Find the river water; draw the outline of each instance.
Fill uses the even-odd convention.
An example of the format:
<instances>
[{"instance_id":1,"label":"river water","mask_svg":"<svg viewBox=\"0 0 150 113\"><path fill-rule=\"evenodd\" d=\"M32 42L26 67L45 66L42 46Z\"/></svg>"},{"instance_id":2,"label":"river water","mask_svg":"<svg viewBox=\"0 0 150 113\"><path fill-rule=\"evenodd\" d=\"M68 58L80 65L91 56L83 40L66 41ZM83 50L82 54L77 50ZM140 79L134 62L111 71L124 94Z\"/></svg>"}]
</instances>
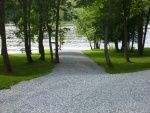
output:
<instances>
[{"instance_id":1,"label":"river water","mask_svg":"<svg viewBox=\"0 0 150 113\"><path fill-rule=\"evenodd\" d=\"M90 48L89 42L88 41L86 37L82 36L77 36L76 32L75 31L74 25L72 24L66 24L66 27L70 29L65 35L64 43L65 42L64 44L63 44L61 49L65 49L82 50L89 50ZM9 54L16 53L23 53L20 51L23 47L24 49L24 42L20 39L17 38L14 33L17 29L16 28L13 24L8 24L10 25L6 25L6 30L7 44L8 52ZM147 34L146 39L145 47L150 47L150 25L149 25ZM32 52L37 52L38 50L38 44L39 43L35 42L33 43L32 44ZM47 34L45 34L44 43L43 41L45 49L48 49L49 47L48 41ZM108 47L109 48L114 48L114 43L110 43ZM102 48L103 50L104 45L105 44L101 43L100 48ZM137 43L135 43L134 46L134 48L137 48ZM53 45L53 50L55 47L55 45ZM0 47L1 45L1 39L0 41ZM54 37L52 39L54 42ZM121 44L120 45L121 47Z\"/></svg>"}]
</instances>

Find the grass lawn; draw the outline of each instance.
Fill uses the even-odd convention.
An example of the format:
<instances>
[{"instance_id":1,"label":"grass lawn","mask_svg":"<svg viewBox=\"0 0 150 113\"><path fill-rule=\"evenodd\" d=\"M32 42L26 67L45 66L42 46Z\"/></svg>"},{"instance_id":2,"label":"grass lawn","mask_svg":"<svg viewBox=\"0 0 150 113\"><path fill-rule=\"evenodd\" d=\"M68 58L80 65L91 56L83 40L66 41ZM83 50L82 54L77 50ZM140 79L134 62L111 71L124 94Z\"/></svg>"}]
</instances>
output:
<instances>
[{"instance_id":1,"label":"grass lawn","mask_svg":"<svg viewBox=\"0 0 150 113\"><path fill-rule=\"evenodd\" d=\"M134 50L134 51L129 53L129 55L131 63L126 63L124 57L124 53L122 52L118 52L114 50L109 50L109 55L112 62L115 68L113 69L109 69L106 63L105 57L104 54L104 50L87 50L83 51L84 54L88 56L94 61L98 64L102 66L103 68L104 66L105 71L111 74L123 73L134 72L145 70L149 70L150 68L150 48L146 48L144 51L144 55L142 56L138 56L137 51L138 50Z\"/></svg>"},{"instance_id":2,"label":"grass lawn","mask_svg":"<svg viewBox=\"0 0 150 113\"><path fill-rule=\"evenodd\" d=\"M13 54L9 55L9 57L13 71L12 73L6 74L4 70L2 56L0 56L0 89L4 89L9 88L13 85L19 83L21 81L29 80L35 78L45 75L51 72L54 67L54 64L51 64L50 61L50 55L48 51L44 51L46 52L45 54L46 60L44 61L39 60L40 55L36 53L34 53L33 52L32 57L34 61L34 62L30 64L27 63L26 55L24 54Z\"/></svg>"}]
</instances>

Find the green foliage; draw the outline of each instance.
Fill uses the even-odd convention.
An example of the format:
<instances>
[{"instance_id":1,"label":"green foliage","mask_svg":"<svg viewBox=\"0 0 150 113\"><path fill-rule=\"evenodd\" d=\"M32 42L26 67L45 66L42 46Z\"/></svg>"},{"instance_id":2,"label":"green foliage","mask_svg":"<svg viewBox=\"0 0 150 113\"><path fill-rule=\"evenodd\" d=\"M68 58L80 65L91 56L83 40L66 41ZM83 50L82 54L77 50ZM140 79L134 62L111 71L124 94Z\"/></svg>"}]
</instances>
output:
<instances>
[{"instance_id":1,"label":"green foliage","mask_svg":"<svg viewBox=\"0 0 150 113\"><path fill-rule=\"evenodd\" d=\"M131 14L136 15L137 15L143 12L144 11L146 11L150 6L150 1L148 0L132 0L131 9Z\"/></svg>"},{"instance_id":2,"label":"green foliage","mask_svg":"<svg viewBox=\"0 0 150 113\"><path fill-rule=\"evenodd\" d=\"M95 29L92 24L93 24L94 20L90 15L90 11L86 9L83 8L75 10L79 12L77 12L78 14L78 19L74 21L76 28L77 33L81 35L85 35L86 36L88 40L93 40L95 31Z\"/></svg>"},{"instance_id":3,"label":"green foliage","mask_svg":"<svg viewBox=\"0 0 150 113\"><path fill-rule=\"evenodd\" d=\"M44 61L39 60L39 57L40 55L36 53L33 53L32 56L34 60L34 62L30 64L29 65L26 61L26 55L24 54L13 54L9 55L9 56L13 70L13 72L11 73L5 73L3 65L2 56L0 56L0 89L9 88L13 85L14 85L22 81L33 79L47 74L51 72L54 67L54 64L51 64L50 61L49 50L47 50L46 53L46 60Z\"/></svg>"},{"instance_id":4,"label":"green foliage","mask_svg":"<svg viewBox=\"0 0 150 113\"><path fill-rule=\"evenodd\" d=\"M122 51L124 47L123 46L125 40L123 39L125 38L124 35L124 11L126 11L127 29L127 35L126 39L130 42L129 43L133 42L134 45L134 40L137 40L137 38L141 38L143 40L145 39L143 37L139 37L139 35L138 34L143 30L138 30L140 23L144 23L144 24L140 26L146 26L146 21L149 22L148 17L148 13L150 6L150 1L148 0L130 0L125 2L121 0L114 0L113 7L112 5L113 10L111 16L108 21L109 25L108 42L109 45L109 42L117 43L118 41L122 41L122 49L121 47ZM91 40L95 42L95 37L96 39L104 39L104 33L105 28L106 18L110 4L109 0L93 0L95 1L90 0L86 0L86 2L81 0L77 0L78 3L80 3L80 6L84 6L84 8L79 8L76 10L78 13L78 17L75 23L78 33L82 34L80 35L85 35L91 42ZM137 17L141 15L145 15L141 18L143 18L142 22L139 21ZM143 47L138 46L139 51L141 47L141 50L143 50L144 44L144 42L145 41L141 42L143 45ZM85 29L90 27L88 26L91 25L90 28L90 30ZM138 44L140 44L140 39L139 41L138 39ZM93 32L91 29L92 27L94 30ZM117 50L118 50L117 46L115 46ZM126 5L126 10L125 7L122 7ZM144 33L146 33L146 29L145 32L143 29ZM89 38L88 35L90 32L91 34L90 33ZM90 36L92 34L93 37L90 37ZM84 24L84 23L88 23L89 24ZM95 21L90 21L93 20Z\"/></svg>"},{"instance_id":5,"label":"green foliage","mask_svg":"<svg viewBox=\"0 0 150 113\"><path fill-rule=\"evenodd\" d=\"M133 62L129 63L126 63L124 59L124 52L118 52L114 50L109 50L109 54L112 62L115 68L114 69L110 69L107 65L105 59L104 50L92 50L94 51L89 50L83 51L84 54L88 56L94 61L98 64L102 66L103 68L104 66L105 71L112 74L123 73L135 72L145 70L149 70L150 68L150 48L146 48L148 49L145 49L145 54L143 56L139 57L137 53L137 50L136 50L133 52L128 53L130 54L130 60Z\"/></svg>"},{"instance_id":6,"label":"green foliage","mask_svg":"<svg viewBox=\"0 0 150 113\"><path fill-rule=\"evenodd\" d=\"M64 6L64 20L67 21L71 21L73 16L73 7L72 2L68 1L70 2L66 2L66 4Z\"/></svg>"}]
</instances>

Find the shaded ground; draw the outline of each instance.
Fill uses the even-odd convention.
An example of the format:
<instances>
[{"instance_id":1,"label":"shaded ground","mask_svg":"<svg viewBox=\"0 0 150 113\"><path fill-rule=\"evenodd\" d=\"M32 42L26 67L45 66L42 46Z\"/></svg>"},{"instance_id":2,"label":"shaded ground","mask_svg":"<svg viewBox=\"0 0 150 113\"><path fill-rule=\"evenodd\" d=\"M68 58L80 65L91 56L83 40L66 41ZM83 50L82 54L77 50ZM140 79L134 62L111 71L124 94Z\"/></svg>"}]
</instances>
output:
<instances>
[{"instance_id":1,"label":"shaded ground","mask_svg":"<svg viewBox=\"0 0 150 113\"><path fill-rule=\"evenodd\" d=\"M88 58L79 51L63 50L60 54L60 64L57 64L54 70L51 74L29 81L23 82L15 86L10 89L0 91L0 113L150 113L150 70L146 71L139 72L133 73L112 75L105 73L103 69Z\"/></svg>"}]
</instances>

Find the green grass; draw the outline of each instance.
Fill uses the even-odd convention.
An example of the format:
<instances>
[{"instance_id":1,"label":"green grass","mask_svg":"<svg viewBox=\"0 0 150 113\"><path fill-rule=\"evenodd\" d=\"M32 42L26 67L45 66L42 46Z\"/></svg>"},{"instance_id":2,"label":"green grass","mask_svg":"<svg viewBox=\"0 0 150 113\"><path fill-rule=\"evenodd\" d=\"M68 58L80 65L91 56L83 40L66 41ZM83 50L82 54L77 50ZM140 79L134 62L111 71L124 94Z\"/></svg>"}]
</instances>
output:
<instances>
[{"instance_id":1,"label":"green grass","mask_svg":"<svg viewBox=\"0 0 150 113\"><path fill-rule=\"evenodd\" d=\"M115 68L113 69L111 69L107 66L104 54L104 50L96 50L90 51L92 50L87 50L83 51L84 54L88 56L94 61L98 64L102 66L102 68L103 66L106 72L111 74L124 73L135 72L145 70L149 70L150 68L150 48L146 48L144 51L145 54L142 56L138 56L137 51L138 50L134 50L134 51L129 53L131 63L126 63L124 57L124 53L122 52L118 52L114 50L109 50L109 55L112 62Z\"/></svg>"},{"instance_id":2,"label":"green grass","mask_svg":"<svg viewBox=\"0 0 150 113\"><path fill-rule=\"evenodd\" d=\"M10 60L13 71L12 73L5 73L3 65L2 56L0 56L0 89L4 89L9 88L13 85L14 85L22 81L24 81L36 78L47 74L51 72L54 67L54 64L51 64L50 61L50 56L48 51L47 50L45 54L46 60L44 61L39 60L40 55L36 53L34 53L33 52L32 57L34 61L34 62L30 64L28 63L27 62L26 55L24 54L13 54L9 55Z\"/></svg>"}]
</instances>

